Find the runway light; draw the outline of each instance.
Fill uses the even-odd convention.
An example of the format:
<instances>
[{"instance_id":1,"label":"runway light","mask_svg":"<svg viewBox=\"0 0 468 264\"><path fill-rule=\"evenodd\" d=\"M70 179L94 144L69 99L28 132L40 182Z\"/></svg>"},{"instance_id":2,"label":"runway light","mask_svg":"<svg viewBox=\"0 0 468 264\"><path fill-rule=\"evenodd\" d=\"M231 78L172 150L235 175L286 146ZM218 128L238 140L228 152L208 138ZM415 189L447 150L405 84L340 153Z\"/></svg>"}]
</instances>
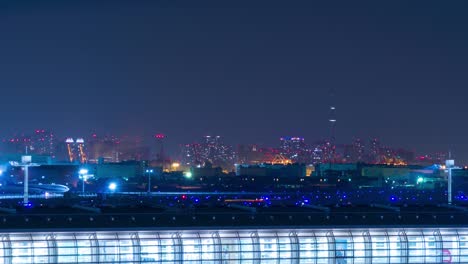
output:
<instances>
[{"instance_id":1,"label":"runway light","mask_svg":"<svg viewBox=\"0 0 468 264\"><path fill-rule=\"evenodd\" d=\"M115 183L110 183L108 187L109 190L111 191L115 191L117 187L117 184Z\"/></svg>"}]
</instances>

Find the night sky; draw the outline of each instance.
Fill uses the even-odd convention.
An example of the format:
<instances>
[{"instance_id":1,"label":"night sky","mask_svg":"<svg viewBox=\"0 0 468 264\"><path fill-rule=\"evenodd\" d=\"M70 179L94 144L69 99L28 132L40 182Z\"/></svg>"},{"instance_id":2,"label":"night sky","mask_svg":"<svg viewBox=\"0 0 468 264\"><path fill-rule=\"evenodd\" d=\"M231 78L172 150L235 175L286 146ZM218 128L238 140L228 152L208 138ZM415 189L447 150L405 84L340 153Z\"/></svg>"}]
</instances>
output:
<instances>
[{"instance_id":1,"label":"night sky","mask_svg":"<svg viewBox=\"0 0 468 264\"><path fill-rule=\"evenodd\" d=\"M384 143L422 151L452 151L459 160L468 161L468 126L466 122L468 110L468 7L465 1L341 1L119 1L0 1L0 74L2 135L39 128L50 129L63 136L81 136L91 132L149 136L157 132L166 133L170 144L190 142L208 134L222 135L228 143L246 143L277 144L280 135L304 136L309 142L329 137L328 110L330 103L330 91L334 89L337 123L336 140L344 143L354 138L379 137Z\"/></svg>"}]
</instances>

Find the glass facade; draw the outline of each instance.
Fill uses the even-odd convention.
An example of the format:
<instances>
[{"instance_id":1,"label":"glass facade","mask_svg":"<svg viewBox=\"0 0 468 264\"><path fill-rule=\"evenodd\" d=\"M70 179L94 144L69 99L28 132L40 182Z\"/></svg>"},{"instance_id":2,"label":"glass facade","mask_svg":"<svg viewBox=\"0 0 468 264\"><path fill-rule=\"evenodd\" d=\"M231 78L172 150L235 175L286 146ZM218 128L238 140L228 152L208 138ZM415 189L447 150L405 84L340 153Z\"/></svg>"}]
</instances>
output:
<instances>
[{"instance_id":1,"label":"glass facade","mask_svg":"<svg viewBox=\"0 0 468 264\"><path fill-rule=\"evenodd\" d=\"M0 247L0 264L49 263L150 263L167 264L171 263L206 264L314 264L383 263L468 263L468 228L410 228L402 229L384 228L362 229L354 228L352 229L288 229L226 230L134 231L58 232L2 233Z\"/></svg>"}]
</instances>

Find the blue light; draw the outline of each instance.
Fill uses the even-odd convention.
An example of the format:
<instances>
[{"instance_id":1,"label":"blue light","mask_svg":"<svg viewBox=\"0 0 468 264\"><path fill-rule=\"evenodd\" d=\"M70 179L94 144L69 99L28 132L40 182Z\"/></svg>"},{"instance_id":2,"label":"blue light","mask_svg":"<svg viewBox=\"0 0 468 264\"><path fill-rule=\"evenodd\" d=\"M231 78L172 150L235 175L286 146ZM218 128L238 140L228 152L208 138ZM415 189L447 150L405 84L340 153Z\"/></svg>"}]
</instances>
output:
<instances>
[{"instance_id":1,"label":"blue light","mask_svg":"<svg viewBox=\"0 0 468 264\"><path fill-rule=\"evenodd\" d=\"M108 189L111 191L115 191L117 188L117 184L113 182L109 184Z\"/></svg>"}]
</instances>

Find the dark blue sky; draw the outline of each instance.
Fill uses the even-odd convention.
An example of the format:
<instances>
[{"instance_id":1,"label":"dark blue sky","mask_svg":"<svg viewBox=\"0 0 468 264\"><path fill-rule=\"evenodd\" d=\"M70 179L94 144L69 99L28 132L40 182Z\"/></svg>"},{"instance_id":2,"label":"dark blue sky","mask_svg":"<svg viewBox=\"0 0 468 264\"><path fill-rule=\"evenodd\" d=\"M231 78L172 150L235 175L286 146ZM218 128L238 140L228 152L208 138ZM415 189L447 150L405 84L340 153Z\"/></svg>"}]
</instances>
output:
<instances>
[{"instance_id":1,"label":"dark blue sky","mask_svg":"<svg viewBox=\"0 0 468 264\"><path fill-rule=\"evenodd\" d=\"M253 142L275 144L282 135L298 135L310 140L321 139L329 136L328 121L329 90L335 90L337 113L337 140L344 143L354 137L379 137L387 144L425 151L438 151L452 149L459 159L468 160L468 126L466 122L468 111L468 6L462 1L371 1L367 2L341 1L72 1L1 1L0 6L0 85L2 102L0 108L3 134L42 127L54 130L61 135L79 136L90 131L148 135L157 132L164 132L172 144L192 141L205 134L222 134L230 143Z\"/></svg>"}]
</instances>

